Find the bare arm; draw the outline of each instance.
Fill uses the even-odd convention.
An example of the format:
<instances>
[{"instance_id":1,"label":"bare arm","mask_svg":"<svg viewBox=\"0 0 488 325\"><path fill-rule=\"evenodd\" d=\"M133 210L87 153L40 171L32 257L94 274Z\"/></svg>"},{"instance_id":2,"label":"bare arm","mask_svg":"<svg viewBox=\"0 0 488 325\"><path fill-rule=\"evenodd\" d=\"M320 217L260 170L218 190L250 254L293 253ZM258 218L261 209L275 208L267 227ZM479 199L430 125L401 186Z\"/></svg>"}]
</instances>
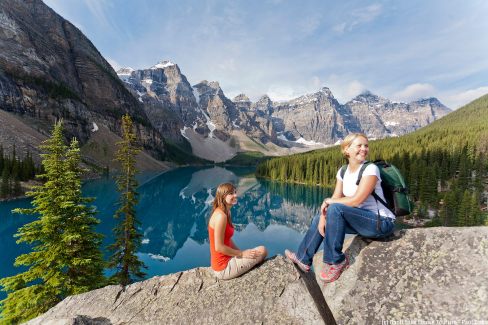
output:
<instances>
[{"instance_id":1,"label":"bare arm","mask_svg":"<svg viewBox=\"0 0 488 325\"><path fill-rule=\"evenodd\" d=\"M236 245L232 239L230 240L231 248L238 250L239 250L238 246Z\"/></svg>"},{"instance_id":2,"label":"bare arm","mask_svg":"<svg viewBox=\"0 0 488 325\"><path fill-rule=\"evenodd\" d=\"M372 193L376 185L377 177L373 175L370 175L362 177L355 194L351 197L338 197L332 196L334 197L324 200L329 205L333 203L340 203L349 206L354 207L358 206L366 200L368 196ZM336 193L334 191L334 196Z\"/></svg>"},{"instance_id":3,"label":"bare arm","mask_svg":"<svg viewBox=\"0 0 488 325\"><path fill-rule=\"evenodd\" d=\"M336 180L336 184L332 198L339 198L344 197L343 190L343 181L338 179Z\"/></svg>"},{"instance_id":4,"label":"bare arm","mask_svg":"<svg viewBox=\"0 0 488 325\"><path fill-rule=\"evenodd\" d=\"M344 197L343 192L343 183L341 180L337 179L336 184L332 198L339 198ZM325 201L329 199L327 197L322 203L320 211L321 211L321 216L323 216L325 217L327 209L328 204Z\"/></svg>"},{"instance_id":5,"label":"bare arm","mask_svg":"<svg viewBox=\"0 0 488 325\"><path fill-rule=\"evenodd\" d=\"M247 258L257 258L257 251L248 249L243 251L239 250L231 239L231 245L234 247L230 247L224 244L225 231L227 223L227 217L224 213L220 211L216 211L212 217L214 222L213 221L213 226L215 233L215 250L220 253L230 256L242 257Z\"/></svg>"}]
</instances>

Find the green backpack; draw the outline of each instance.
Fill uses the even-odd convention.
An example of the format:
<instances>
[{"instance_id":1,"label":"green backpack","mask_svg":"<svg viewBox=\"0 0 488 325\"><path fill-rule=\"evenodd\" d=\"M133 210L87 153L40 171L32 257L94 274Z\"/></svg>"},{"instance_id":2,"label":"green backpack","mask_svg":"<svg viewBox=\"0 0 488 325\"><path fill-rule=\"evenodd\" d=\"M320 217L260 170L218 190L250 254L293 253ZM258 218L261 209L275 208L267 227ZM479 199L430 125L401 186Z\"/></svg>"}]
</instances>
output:
<instances>
[{"instance_id":1,"label":"green backpack","mask_svg":"<svg viewBox=\"0 0 488 325\"><path fill-rule=\"evenodd\" d=\"M380 202L386 207L396 216L403 216L411 214L413 206L409 197L408 196L408 190L404 179L399 170L393 165L383 160L377 160L373 162L366 161L361 168L358 175L358 179L355 185L359 185L363 173L365 169L369 164L374 163L379 169L382 182L381 183L386 202L376 194L373 189L372 195L375 199ZM347 168L347 164L341 167L340 175L343 178Z\"/></svg>"}]
</instances>

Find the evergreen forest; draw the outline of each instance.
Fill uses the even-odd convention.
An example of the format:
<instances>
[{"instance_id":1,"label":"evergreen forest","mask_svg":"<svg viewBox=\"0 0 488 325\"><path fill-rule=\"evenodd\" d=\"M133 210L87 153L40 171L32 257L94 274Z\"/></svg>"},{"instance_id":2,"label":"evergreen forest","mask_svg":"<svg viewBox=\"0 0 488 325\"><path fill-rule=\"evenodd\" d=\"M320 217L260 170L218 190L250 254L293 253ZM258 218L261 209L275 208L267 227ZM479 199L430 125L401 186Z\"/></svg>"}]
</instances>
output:
<instances>
[{"instance_id":1,"label":"evergreen forest","mask_svg":"<svg viewBox=\"0 0 488 325\"><path fill-rule=\"evenodd\" d=\"M487 224L487 212L488 132L488 96L487 94L425 127L405 136L384 139L370 142L369 160L384 159L398 167L406 179L410 196L416 205L412 217L431 220L426 225L435 226L471 226ZM282 182L299 183L323 187L334 187L337 170L347 162L343 157L338 146L285 157L274 158L261 162L256 169L256 176Z\"/></svg>"},{"instance_id":2,"label":"evergreen forest","mask_svg":"<svg viewBox=\"0 0 488 325\"><path fill-rule=\"evenodd\" d=\"M11 155L6 154L3 147L0 144L0 199L3 199L17 197L24 194L24 192L21 183L35 178L36 174L42 172L41 168L35 165L32 155L28 152L23 159L18 157L17 155L15 146L13 147Z\"/></svg>"}]
</instances>

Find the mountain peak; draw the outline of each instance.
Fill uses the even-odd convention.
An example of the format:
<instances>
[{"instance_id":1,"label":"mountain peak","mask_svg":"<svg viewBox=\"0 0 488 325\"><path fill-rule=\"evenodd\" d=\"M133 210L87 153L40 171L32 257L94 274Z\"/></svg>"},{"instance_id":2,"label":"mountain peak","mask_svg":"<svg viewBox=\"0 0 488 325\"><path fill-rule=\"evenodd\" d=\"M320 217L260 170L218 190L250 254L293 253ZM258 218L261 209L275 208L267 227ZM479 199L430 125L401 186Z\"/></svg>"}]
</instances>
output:
<instances>
[{"instance_id":1,"label":"mountain peak","mask_svg":"<svg viewBox=\"0 0 488 325\"><path fill-rule=\"evenodd\" d=\"M353 100L363 102L377 102L381 100L381 97L378 96L374 94L368 90L365 90L360 94L356 96Z\"/></svg>"},{"instance_id":2,"label":"mountain peak","mask_svg":"<svg viewBox=\"0 0 488 325\"><path fill-rule=\"evenodd\" d=\"M161 61L155 65L150 68L153 69L163 69L172 66L173 66L177 65L169 60L163 60Z\"/></svg>"},{"instance_id":3,"label":"mountain peak","mask_svg":"<svg viewBox=\"0 0 488 325\"><path fill-rule=\"evenodd\" d=\"M429 97L431 98L422 98L415 101L412 103L416 103L420 105L425 105L440 106L444 106L438 99L434 97Z\"/></svg>"},{"instance_id":4,"label":"mountain peak","mask_svg":"<svg viewBox=\"0 0 488 325\"><path fill-rule=\"evenodd\" d=\"M236 96L233 100L233 102L250 102L250 99L244 94L240 94Z\"/></svg>"},{"instance_id":5,"label":"mountain peak","mask_svg":"<svg viewBox=\"0 0 488 325\"><path fill-rule=\"evenodd\" d=\"M133 68L129 67L125 67L123 68L122 68L116 71L117 75L131 75L131 73L135 71Z\"/></svg>"},{"instance_id":6,"label":"mountain peak","mask_svg":"<svg viewBox=\"0 0 488 325\"><path fill-rule=\"evenodd\" d=\"M213 89L215 90L219 90L220 88L220 86L218 82L216 81L212 81L210 82L206 80L202 80L202 81L194 85L193 87L196 88L208 87Z\"/></svg>"},{"instance_id":7,"label":"mountain peak","mask_svg":"<svg viewBox=\"0 0 488 325\"><path fill-rule=\"evenodd\" d=\"M333 99L333 95L331 91L328 87L322 87L319 91L319 92L324 94L328 97L332 97Z\"/></svg>"},{"instance_id":8,"label":"mountain peak","mask_svg":"<svg viewBox=\"0 0 488 325\"><path fill-rule=\"evenodd\" d=\"M223 93L218 82L214 81L208 82L210 81L204 80L200 82L194 85L193 84L193 88L197 90L199 95L208 94L212 94L216 95L219 94L223 95Z\"/></svg>"},{"instance_id":9,"label":"mountain peak","mask_svg":"<svg viewBox=\"0 0 488 325\"><path fill-rule=\"evenodd\" d=\"M370 91L368 90L366 90L364 91L356 97L371 97L375 98L378 97L378 96L374 94Z\"/></svg>"}]
</instances>

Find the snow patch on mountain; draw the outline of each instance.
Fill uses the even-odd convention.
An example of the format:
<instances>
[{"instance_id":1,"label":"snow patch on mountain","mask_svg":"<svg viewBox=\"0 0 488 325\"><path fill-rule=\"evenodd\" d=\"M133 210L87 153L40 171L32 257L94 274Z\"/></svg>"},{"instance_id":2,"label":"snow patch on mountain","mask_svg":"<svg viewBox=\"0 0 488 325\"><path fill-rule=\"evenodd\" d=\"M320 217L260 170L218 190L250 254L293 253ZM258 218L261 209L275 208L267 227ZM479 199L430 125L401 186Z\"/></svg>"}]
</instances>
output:
<instances>
[{"instance_id":1,"label":"snow patch on mountain","mask_svg":"<svg viewBox=\"0 0 488 325\"><path fill-rule=\"evenodd\" d=\"M307 140L302 137L301 137L294 142L302 144L309 146L324 146L324 144L319 142L316 142L312 140Z\"/></svg>"},{"instance_id":2,"label":"snow patch on mountain","mask_svg":"<svg viewBox=\"0 0 488 325\"><path fill-rule=\"evenodd\" d=\"M188 129L190 128L186 126L185 125L183 129L180 129L180 132L183 137L190 141L189 137L186 135L186 129Z\"/></svg>"},{"instance_id":3,"label":"snow patch on mountain","mask_svg":"<svg viewBox=\"0 0 488 325\"><path fill-rule=\"evenodd\" d=\"M200 95L198 91L195 87L192 87L193 94L196 100L196 103L199 104L200 104Z\"/></svg>"},{"instance_id":4,"label":"snow patch on mountain","mask_svg":"<svg viewBox=\"0 0 488 325\"><path fill-rule=\"evenodd\" d=\"M307 140L302 137L294 141L289 140L283 133L282 133L277 136L278 139L288 142L291 142L300 144L308 146L321 146L321 147L325 146L325 144L311 140Z\"/></svg>"},{"instance_id":5,"label":"snow patch on mountain","mask_svg":"<svg viewBox=\"0 0 488 325\"><path fill-rule=\"evenodd\" d=\"M168 67L173 66L176 64L168 60L164 60L155 65L150 68L153 69L163 69Z\"/></svg>"},{"instance_id":6,"label":"snow patch on mountain","mask_svg":"<svg viewBox=\"0 0 488 325\"><path fill-rule=\"evenodd\" d=\"M214 138L213 132L216 128L216 126L212 121L210 118L203 109L200 109L201 112L204 116L207 122L206 123L207 126L210 131L209 136L210 138Z\"/></svg>"}]
</instances>

